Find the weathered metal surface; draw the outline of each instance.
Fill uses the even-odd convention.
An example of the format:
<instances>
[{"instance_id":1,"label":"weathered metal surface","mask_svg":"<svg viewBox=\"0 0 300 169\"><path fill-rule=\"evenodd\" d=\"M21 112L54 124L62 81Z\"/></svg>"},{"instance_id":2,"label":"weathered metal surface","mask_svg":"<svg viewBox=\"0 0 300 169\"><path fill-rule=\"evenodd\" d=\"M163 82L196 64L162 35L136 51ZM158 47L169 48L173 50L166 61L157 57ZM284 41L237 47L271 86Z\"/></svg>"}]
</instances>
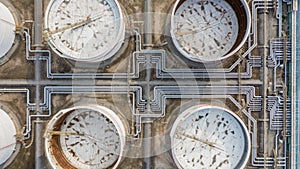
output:
<instances>
[{"instance_id":1,"label":"weathered metal surface","mask_svg":"<svg viewBox=\"0 0 300 169\"><path fill-rule=\"evenodd\" d=\"M186 57L195 61L210 61L219 60L228 56L225 56L237 47L237 41L242 42L240 39L246 38L244 25L239 24L246 24L249 33L250 25L246 21L250 22L249 18L245 19L246 23L240 18L245 14L240 11L238 11L234 5L241 2L238 1L234 2L229 2L222 0L189 0L185 1L178 1L176 6L174 7L171 32L173 41L178 50ZM244 13L248 9L246 3ZM243 9L239 7L239 10Z\"/></svg>"},{"instance_id":2,"label":"weathered metal surface","mask_svg":"<svg viewBox=\"0 0 300 169\"><path fill-rule=\"evenodd\" d=\"M93 166L96 168L108 168L116 162L118 158L118 154L120 150L120 140L118 132L112 121L98 112L92 111L77 111L71 114L65 119L61 128L61 132L66 133L78 133L70 135L60 134L60 143L63 151L67 159L75 166L82 168L87 168Z\"/></svg>"},{"instance_id":3,"label":"weathered metal surface","mask_svg":"<svg viewBox=\"0 0 300 169\"><path fill-rule=\"evenodd\" d=\"M243 168L248 160L250 153L250 138L246 128L242 121L233 113L230 112L225 109L211 106L201 107L196 106L187 110L180 115L175 122L171 132L172 148L172 153L176 163L181 168L188 168L192 169L205 168Z\"/></svg>"},{"instance_id":4,"label":"weathered metal surface","mask_svg":"<svg viewBox=\"0 0 300 169\"><path fill-rule=\"evenodd\" d=\"M79 60L88 61L95 60L99 61L107 59L117 52L123 42L125 30L121 10L117 2L110 0L106 0L102 1L98 0L86 1L74 1L52 0L49 4L46 12L45 23L46 32L45 32L49 39L49 44L56 53L63 57Z\"/></svg>"},{"instance_id":5,"label":"weathered metal surface","mask_svg":"<svg viewBox=\"0 0 300 169\"><path fill-rule=\"evenodd\" d=\"M16 24L13 15L9 9L2 3L0 2L0 42L0 58L2 58L10 49L13 45L15 38L15 34Z\"/></svg>"},{"instance_id":6,"label":"weathered metal surface","mask_svg":"<svg viewBox=\"0 0 300 169\"><path fill-rule=\"evenodd\" d=\"M120 162L122 155L125 142L125 127L120 119L110 110L104 107L96 106L98 107L78 107L64 110L59 113L50 121L46 131L47 135L46 142L47 156L51 165L55 168L69 166L66 168L116 168Z\"/></svg>"},{"instance_id":7,"label":"weathered metal surface","mask_svg":"<svg viewBox=\"0 0 300 169\"><path fill-rule=\"evenodd\" d=\"M16 143L16 127L12 119L11 118L4 110L0 109L0 151L0 166L6 162L10 157L13 153L15 149Z\"/></svg>"}]
</instances>

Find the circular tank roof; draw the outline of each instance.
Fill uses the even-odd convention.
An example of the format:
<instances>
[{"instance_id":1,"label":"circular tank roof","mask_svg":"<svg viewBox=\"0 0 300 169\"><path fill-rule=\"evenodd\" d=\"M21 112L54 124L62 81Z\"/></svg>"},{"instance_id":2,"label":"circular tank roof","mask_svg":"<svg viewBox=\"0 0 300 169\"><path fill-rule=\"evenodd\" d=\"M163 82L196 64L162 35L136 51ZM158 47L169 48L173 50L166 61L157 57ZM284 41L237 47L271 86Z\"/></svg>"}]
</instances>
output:
<instances>
[{"instance_id":1,"label":"circular tank roof","mask_svg":"<svg viewBox=\"0 0 300 169\"><path fill-rule=\"evenodd\" d=\"M12 13L11 12L4 4L0 2L0 42L0 59L5 56L12 46L14 42L15 38L15 33L16 25L15 20Z\"/></svg>"},{"instance_id":2,"label":"circular tank roof","mask_svg":"<svg viewBox=\"0 0 300 169\"><path fill-rule=\"evenodd\" d=\"M15 149L16 145L16 136L15 138L16 132L16 127L13 121L10 117L4 110L0 109L0 150L0 166L6 162L10 157L13 153Z\"/></svg>"},{"instance_id":3,"label":"circular tank roof","mask_svg":"<svg viewBox=\"0 0 300 169\"><path fill-rule=\"evenodd\" d=\"M77 107L69 108L61 111L54 116L49 123L46 130L46 154L53 168L89 168L93 169L104 168L116 168L120 162L123 154L125 142L125 137L126 133L124 124L118 116L111 110L102 106L79 106Z\"/></svg>"},{"instance_id":4,"label":"circular tank roof","mask_svg":"<svg viewBox=\"0 0 300 169\"><path fill-rule=\"evenodd\" d=\"M232 55L238 51L246 41L249 34L251 25L250 12L249 8L245 0L177 0L172 13L171 24L171 32L172 40L175 46L180 53L187 58L194 61L199 62L214 61L226 58Z\"/></svg>"},{"instance_id":5,"label":"circular tank roof","mask_svg":"<svg viewBox=\"0 0 300 169\"><path fill-rule=\"evenodd\" d=\"M53 51L55 51L58 55L62 57L79 61L102 61L112 57L120 48L125 38L125 26L121 9L117 1L113 0L104 0L100 1L96 0L83 1L71 0L51 0L46 10L45 23L45 29L47 30L48 42Z\"/></svg>"},{"instance_id":6,"label":"circular tank roof","mask_svg":"<svg viewBox=\"0 0 300 169\"><path fill-rule=\"evenodd\" d=\"M211 106L196 106L188 109L178 116L174 123L170 133L172 149L172 155L177 166L182 169L216 168L243 168L247 163L250 153L250 137L246 127L242 121L232 112L223 108Z\"/></svg>"}]
</instances>

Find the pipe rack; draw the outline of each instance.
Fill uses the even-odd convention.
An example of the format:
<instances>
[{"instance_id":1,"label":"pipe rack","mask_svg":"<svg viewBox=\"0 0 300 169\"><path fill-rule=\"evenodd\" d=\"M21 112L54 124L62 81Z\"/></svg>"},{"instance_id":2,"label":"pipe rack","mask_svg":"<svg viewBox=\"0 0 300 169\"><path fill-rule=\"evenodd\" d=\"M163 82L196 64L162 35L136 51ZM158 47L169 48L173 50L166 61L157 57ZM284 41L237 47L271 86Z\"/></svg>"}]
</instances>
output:
<instances>
[{"instance_id":1,"label":"pipe rack","mask_svg":"<svg viewBox=\"0 0 300 169\"><path fill-rule=\"evenodd\" d=\"M275 157L262 157L258 156L257 140L258 136L258 121L252 116L252 112L262 112L264 108L263 101L263 96L256 95L256 90L255 85L231 86L201 86L196 84L197 79L209 78L220 79L251 79L253 68L260 68L266 65L262 65L262 56L254 56L250 53L258 46L258 10L269 9L275 9L277 13L277 19L282 23L281 13L282 9L282 0L274 6L274 0L252 0L252 26L250 34L248 38L247 48L235 62L228 68L187 69L180 69L168 68L166 59L169 54L166 50L147 48L142 50L142 36L139 29L133 29L136 48L131 57L130 64L132 72L114 73L102 73L98 72L84 73L60 73L52 72L52 54L50 50L40 49L32 49L30 30L24 27L24 33L26 48L26 59L33 61L46 61L46 74L48 80L62 79L72 81L76 79L80 80L85 79L126 79L129 81L140 78L140 67L146 65L148 70L155 67L155 71L156 78L170 79L171 78L184 80L189 79L196 83L189 86L184 85L178 86L167 85L157 86L153 87L153 98L150 97L150 76L145 83L148 84L147 90L142 87L142 82L136 82L128 85L122 84L117 86L101 85L83 86L77 85L73 86L67 83L63 86L59 86L49 85L46 80L43 90L43 100L30 103L30 92L29 88L1 88L0 92L7 93L23 93L27 96L26 105L26 122L24 134L25 139L29 139L31 136L33 122L38 119L47 119L53 115L51 104L53 94L89 94L93 93L98 94L109 94L113 95L128 94L132 96L132 118L137 119L134 130L130 132L139 139L144 127L139 124L147 122L151 119L165 117L166 113L166 99L189 99L193 98L198 99L229 99L248 119L248 130L252 138L251 165L259 167L270 167L272 166L287 167L287 155ZM270 55L267 59L267 66L274 69L274 91L281 87L276 80L277 69L281 68L284 58L285 52L287 61L291 61L293 53L291 52L292 44L289 40L286 44L282 38L271 39L270 46ZM282 95L276 96L266 96L266 109L270 116L269 129L277 132L275 140L275 147L278 147L278 132L283 130L283 119L284 99ZM287 119L286 123L287 133L292 132L296 132L289 127L295 123L292 119L292 98L287 98ZM239 74L233 70L244 60L246 60L246 71ZM246 108L232 96L238 94L244 95L247 107ZM146 168L149 169L153 166L150 159L146 159ZM282 28L281 26L277 31L280 38ZM149 149L145 150L147 155L151 154ZM143 96L143 89L149 94ZM152 43L152 41L148 40L144 43ZM41 84L41 78L36 79ZM152 136L149 132L146 136ZM284 45L288 46L285 51Z\"/></svg>"}]
</instances>

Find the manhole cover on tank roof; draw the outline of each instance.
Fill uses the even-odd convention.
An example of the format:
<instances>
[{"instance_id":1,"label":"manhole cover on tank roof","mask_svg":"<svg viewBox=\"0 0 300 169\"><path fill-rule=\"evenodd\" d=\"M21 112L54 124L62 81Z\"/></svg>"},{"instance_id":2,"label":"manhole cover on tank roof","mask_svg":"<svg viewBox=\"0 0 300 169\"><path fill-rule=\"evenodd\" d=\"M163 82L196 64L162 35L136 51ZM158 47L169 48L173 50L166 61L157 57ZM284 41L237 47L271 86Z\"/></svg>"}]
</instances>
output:
<instances>
[{"instance_id":1,"label":"manhole cover on tank roof","mask_svg":"<svg viewBox=\"0 0 300 169\"><path fill-rule=\"evenodd\" d=\"M13 15L9 9L2 3L0 2L0 42L0 59L5 56L10 49L13 45L15 38L15 34L16 24Z\"/></svg>"},{"instance_id":2,"label":"manhole cover on tank roof","mask_svg":"<svg viewBox=\"0 0 300 169\"><path fill-rule=\"evenodd\" d=\"M16 133L16 129L15 125L13 121L10 117L4 110L0 109L0 165L4 164L10 157L13 153L15 149L16 143L16 136L15 138Z\"/></svg>"}]
</instances>

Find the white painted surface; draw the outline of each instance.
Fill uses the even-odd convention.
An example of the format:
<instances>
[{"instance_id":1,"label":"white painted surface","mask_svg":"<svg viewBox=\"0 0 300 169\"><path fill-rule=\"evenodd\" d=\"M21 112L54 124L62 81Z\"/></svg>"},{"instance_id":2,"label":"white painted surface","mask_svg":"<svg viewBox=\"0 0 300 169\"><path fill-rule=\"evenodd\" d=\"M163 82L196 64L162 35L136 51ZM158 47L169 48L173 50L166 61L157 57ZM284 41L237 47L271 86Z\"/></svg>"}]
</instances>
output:
<instances>
[{"instance_id":1,"label":"white painted surface","mask_svg":"<svg viewBox=\"0 0 300 169\"><path fill-rule=\"evenodd\" d=\"M54 150L57 151L62 151L69 163L77 168L84 168L95 169L112 167L113 169L117 168L123 156L125 144L126 128L124 124L118 116L111 110L102 106L78 106L63 110L56 114L49 122L46 131L45 148L46 146L46 155L53 168L63 168L64 166L59 166L56 159L61 157L54 157L50 150L51 148L51 140L53 136L51 133L57 124L58 121L62 121L59 132L60 132L59 140L61 146L61 150Z\"/></svg>"},{"instance_id":2,"label":"white painted surface","mask_svg":"<svg viewBox=\"0 0 300 169\"><path fill-rule=\"evenodd\" d=\"M203 168L208 169L223 168L221 169L243 168L248 160L250 153L250 138L245 126L237 116L230 112L222 108L207 106L205 107L192 107L181 114L176 120L171 131L171 135L172 153L175 161L179 168L186 169L198 169Z\"/></svg>"},{"instance_id":3,"label":"white painted surface","mask_svg":"<svg viewBox=\"0 0 300 169\"><path fill-rule=\"evenodd\" d=\"M83 135L60 135L60 142L64 153L73 166L81 168L89 168L93 166L92 168L107 168L114 164L117 160L119 155L120 149L120 140L118 132L116 128L110 119L106 117L99 112L84 110L80 110L74 112L65 119L61 128L61 132L72 133L77 133Z\"/></svg>"},{"instance_id":4,"label":"white painted surface","mask_svg":"<svg viewBox=\"0 0 300 169\"><path fill-rule=\"evenodd\" d=\"M239 30L238 19L234 10L225 0L187 0L182 3L179 3L183 0L177 0L175 7L174 6L171 27L171 34L173 42L178 51L186 57L191 60L198 62L214 61L226 58L237 52L245 42L246 38L249 34L251 24L249 7L245 1L241 0L249 20L247 24L247 29L242 42L234 49L232 49L237 39Z\"/></svg>"},{"instance_id":5,"label":"white painted surface","mask_svg":"<svg viewBox=\"0 0 300 169\"><path fill-rule=\"evenodd\" d=\"M0 58L4 57L12 46L14 42L15 38L15 33L16 25L13 15L9 9L2 3L0 2L0 42Z\"/></svg>"},{"instance_id":6,"label":"white painted surface","mask_svg":"<svg viewBox=\"0 0 300 169\"><path fill-rule=\"evenodd\" d=\"M48 31L49 40L49 44L56 53L63 57L83 61L90 61L94 60L101 61L107 59L117 52L123 42L125 33L125 29L121 12L121 10L118 3L113 0L51 0L46 11L45 22L45 27Z\"/></svg>"},{"instance_id":7,"label":"white painted surface","mask_svg":"<svg viewBox=\"0 0 300 169\"><path fill-rule=\"evenodd\" d=\"M16 133L16 129L15 125L13 121L7 113L1 109L0 110L0 165L4 164L9 158L13 153L16 145L16 139L15 137Z\"/></svg>"}]
</instances>

